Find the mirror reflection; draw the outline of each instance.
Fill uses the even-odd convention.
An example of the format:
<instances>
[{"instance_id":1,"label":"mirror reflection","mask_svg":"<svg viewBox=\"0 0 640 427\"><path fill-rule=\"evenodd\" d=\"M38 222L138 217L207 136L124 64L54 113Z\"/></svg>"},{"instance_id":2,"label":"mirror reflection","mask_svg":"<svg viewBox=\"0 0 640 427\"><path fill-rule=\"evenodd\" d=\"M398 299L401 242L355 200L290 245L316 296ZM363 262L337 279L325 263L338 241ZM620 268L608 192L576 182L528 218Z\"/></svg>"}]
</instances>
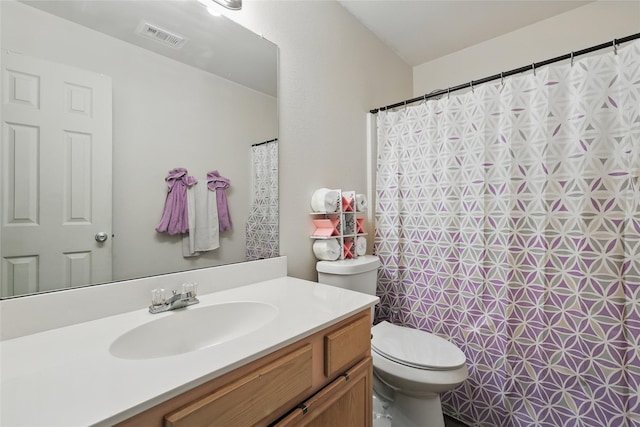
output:
<instances>
[{"instance_id":1,"label":"mirror reflection","mask_svg":"<svg viewBox=\"0 0 640 427\"><path fill-rule=\"evenodd\" d=\"M277 46L223 16L212 16L198 1L73 1L0 1L2 62L2 227L0 231L2 297L13 296L240 262L247 259L247 229L267 216L275 226L265 232L269 252L252 249L258 258L277 253L277 144L254 145L277 138ZM229 183L223 191L232 227L221 231L211 218L199 222L215 232L219 247L187 256L188 238L157 232L168 196L170 171L181 168L203 188L214 171ZM257 196L265 199L251 206ZM272 171L265 179L262 170Z\"/></svg>"}]
</instances>

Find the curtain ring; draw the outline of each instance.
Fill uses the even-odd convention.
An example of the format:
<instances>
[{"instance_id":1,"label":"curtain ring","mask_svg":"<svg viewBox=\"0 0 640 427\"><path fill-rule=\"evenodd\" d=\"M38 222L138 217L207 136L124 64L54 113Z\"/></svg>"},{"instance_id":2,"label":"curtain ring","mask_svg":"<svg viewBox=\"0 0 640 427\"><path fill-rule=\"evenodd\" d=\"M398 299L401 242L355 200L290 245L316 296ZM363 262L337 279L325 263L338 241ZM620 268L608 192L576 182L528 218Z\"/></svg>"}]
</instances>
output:
<instances>
[{"instance_id":1,"label":"curtain ring","mask_svg":"<svg viewBox=\"0 0 640 427\"><path fill-rule=\"evenodd\" d=\"M573 51L571 52L570 63L571 67L573 67L574 63L574 53Z\"/></svg>"},{"instance_id":2,"label":"curtain ring","mask_svg":"<svg viewBox=\"0 0 640 427\"><path fill-rule=\"evenodd\" d=\"M501 85L504 86L504 77L503 72L500 73Z\"/></svg>"},{"instance_id":3,"label":"curtain ring","mask_svg":"<svg viewBox=\"0 0 640 427\"><path fill-rule=\"evenodd\" d=\"M450 88L451 87L447 88L447 99L450 99Z\"/></svg>"},{"instance_id":4,"label":"curtain ring","mask_svg":"<svg viewBox=\"0 0 640 427\"><path fill-rule=\"evenodd\" d=\"M533 75L536 76L536 66L535 62L533 63L532 64Z\"/></svg>"},{"instance_id":5,"label":"curtain ring","mask_svg":"<svg viewBox=\"0 0 640 427\"><path fill-rule=\"evenodd\" d=\"M470 85L472 93L474 93L474 90L473 81L470 81Z\"/></svg>"},{"instance_id":6,"label":"curtain ring","mask_svg":"<svg viewBox=\"0 0 640 427\"><path fill-rule=\"evenodd\" d=\"M617 41L615 38L612 43L614 51L615 56L616 55L618 54L618 50Z\"/></svg>"}]
</instances>

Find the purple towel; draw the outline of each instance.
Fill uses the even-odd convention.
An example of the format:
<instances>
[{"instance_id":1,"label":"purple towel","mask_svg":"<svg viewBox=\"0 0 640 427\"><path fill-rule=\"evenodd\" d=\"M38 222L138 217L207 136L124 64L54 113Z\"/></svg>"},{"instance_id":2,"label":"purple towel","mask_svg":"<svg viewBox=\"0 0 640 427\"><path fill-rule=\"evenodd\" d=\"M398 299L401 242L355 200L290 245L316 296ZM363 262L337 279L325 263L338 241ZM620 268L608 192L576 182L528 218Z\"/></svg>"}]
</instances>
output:
<instances>
[{"instance_id":1,"label":"purple towel","mask_svg":"<svg viewBox=\"0 0 640 427\"><path fill-rule=\"evenodd\" d=\"M219 231L221 232L233 229L232 228L232 224L229 212L227 199L226 190L230 185L230 180L220 175L217 170L207 173L207 183L209 190L216 191L216 195L219 224Z\"/></svg>"},{"instance_id":2,"label":"purple towel","mask_svg":"<svg viewBox=\"0 0 640 427\"><path fill-rule=\"evenodd\" d=\"M198 182L195 178L187 175L187 170L183 168L176 168L169 171L169 175L165 178L168 188L165 204L160 222L155 231L172 235L188 232L189 228L187 205L187 188Z\"/></svg>"}]
</instances>

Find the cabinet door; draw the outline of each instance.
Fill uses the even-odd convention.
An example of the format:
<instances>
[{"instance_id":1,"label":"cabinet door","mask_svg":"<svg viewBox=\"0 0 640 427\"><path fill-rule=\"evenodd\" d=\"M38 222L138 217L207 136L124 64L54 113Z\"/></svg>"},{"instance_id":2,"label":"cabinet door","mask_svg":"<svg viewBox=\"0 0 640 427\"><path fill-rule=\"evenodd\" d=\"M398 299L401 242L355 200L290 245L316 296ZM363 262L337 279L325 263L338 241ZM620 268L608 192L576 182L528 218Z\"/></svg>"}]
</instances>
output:
<instances>
[{"instance_id":1,"label":"cabinet door","mask_svg":"<svg viewBox=\"0 0 640 427\"><path fill-rule=\"evenodd\" d=\"M372 427L372 357L367 357L351 369L328 385L272 427L333 427L338 426L361 427Z\"/></svg>"},{"instance_id":2,"label":"cabinet door","mask_svg":"<svg viewBox=\"0 0 640 427\"><path fill-rule=\"evenodd\" d=\"M325 336L325 352L324 359L325 361L324 372L327 377L332 377L336 374L344 371L364 356L370 354L371 338L371 318L368 316L363 316L353 322L330 333Z\"/></svg>"}]
</instances>

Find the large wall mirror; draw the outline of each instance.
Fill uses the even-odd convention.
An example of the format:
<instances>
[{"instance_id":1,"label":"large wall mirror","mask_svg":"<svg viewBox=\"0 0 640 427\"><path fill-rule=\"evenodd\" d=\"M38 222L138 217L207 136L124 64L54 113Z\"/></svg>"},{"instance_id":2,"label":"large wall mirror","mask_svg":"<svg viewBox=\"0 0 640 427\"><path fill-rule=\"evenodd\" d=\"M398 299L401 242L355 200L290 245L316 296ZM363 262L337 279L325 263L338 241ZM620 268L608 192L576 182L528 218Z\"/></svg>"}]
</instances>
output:
<instances>
[{"instance_id":1,"label":"large wall mirror","mask_svg":"<svg viewBox=\"0 0 640 427\"><path fill-rule=\"evenodd\" d=\"M197 0L153 1L105 1L95 0L19 1L0 1L2 65L2 140L0 160L2 187L1 262L2 298L246 261L246 227L254 194L255 176L254 145L277 138L277 46L223 16L213 16ZM216 171L231 183L225 192L233 230L218 232L219 248L187 257L183 236L157 232L169 188L165 179L174 168L183 168L204 186L209 172Z\"/></svg>"}]
</instances>

